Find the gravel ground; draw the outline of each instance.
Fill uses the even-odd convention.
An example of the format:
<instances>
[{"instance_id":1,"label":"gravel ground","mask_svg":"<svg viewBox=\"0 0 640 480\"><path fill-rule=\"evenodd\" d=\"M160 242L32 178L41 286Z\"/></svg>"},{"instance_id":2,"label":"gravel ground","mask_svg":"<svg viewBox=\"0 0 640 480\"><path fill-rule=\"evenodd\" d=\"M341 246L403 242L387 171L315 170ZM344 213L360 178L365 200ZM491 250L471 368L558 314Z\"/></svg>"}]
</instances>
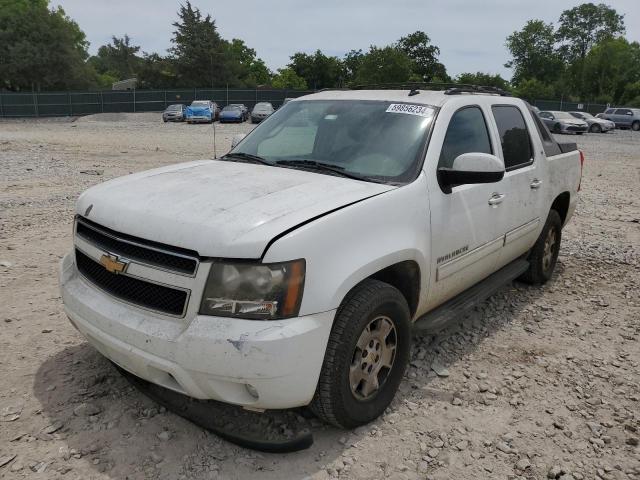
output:
<instances>
[{"instance_id":1,"label":"gravel ground","mask_svg":"<svg viewBox=\"0 0 640 480\"><path fill-rule=\"evenodd\" d=\"M555 278L542 288L511 284L440 335L415 339L410 369L392 406L376 423L348 432L313 423L316 442L309 450L285 455L261 454L234 446L162 409L133 388L77 334L63 314L57 284L57 263L71 245L72 206L81 191L106 179L157 166L214 156L211 125L162 124L157 114L120 114L64 120L0 122L0 317L3 330L0 347L0 478L144 479L325 478L471 479L484 478L640 479L640 268L640 133L626 131L575 137L586 158L581 198L576 215L565 230ZM234 134L249 130L251 125L217 125L218 152L226 152Z\"/></svg>"}]
</instances>

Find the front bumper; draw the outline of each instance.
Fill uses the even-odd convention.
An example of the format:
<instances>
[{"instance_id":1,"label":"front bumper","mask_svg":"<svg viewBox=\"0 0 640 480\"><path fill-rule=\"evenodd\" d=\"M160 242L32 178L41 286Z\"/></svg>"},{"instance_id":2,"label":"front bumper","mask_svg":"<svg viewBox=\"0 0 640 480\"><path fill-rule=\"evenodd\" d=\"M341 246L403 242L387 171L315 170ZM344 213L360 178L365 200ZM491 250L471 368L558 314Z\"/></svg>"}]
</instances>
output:
<instances>
[{"instance_id":1,"label":"front bumper","mask_svg":"<svg viewBox=\"0 0 640 480\"><path fill-rule=\"evenodd\" d=\"M189 117L186 117L186 121L191 122L211 122L213 118L209 117L203 117L197 116L199 117L193 116Z\"/></svg>"},{"instance_id":2,"label":"front bumper","mask_svg":"<svg viewBox=\"0 0 640 480\"><path fill-rule=\"evenodd\" d=\"M212 399L254 408L273 409L291 408L306 405L310 402L314 394L336 310L308 316L278 321L256 321L198 315L179 319L167 317L123 303L98 289L81 276L75 267L73 254L69 254L61 261L60 274L61 292L65 311L71 322L100 353L131 373L153 383L199 399ZM249 392L248 385L257 393L257 398Z\"/></svg>"},{"instance_id":3,"label":"front bumper","mask_svg":"<svg viewBox=\"0 0 640 480\"><path fill-rule=\"evenodd\" d=\"M562 132L571 133L584 133L588 131L588 126L571 125L561 124L561 128Z\"/></svg>"}]
</instances>

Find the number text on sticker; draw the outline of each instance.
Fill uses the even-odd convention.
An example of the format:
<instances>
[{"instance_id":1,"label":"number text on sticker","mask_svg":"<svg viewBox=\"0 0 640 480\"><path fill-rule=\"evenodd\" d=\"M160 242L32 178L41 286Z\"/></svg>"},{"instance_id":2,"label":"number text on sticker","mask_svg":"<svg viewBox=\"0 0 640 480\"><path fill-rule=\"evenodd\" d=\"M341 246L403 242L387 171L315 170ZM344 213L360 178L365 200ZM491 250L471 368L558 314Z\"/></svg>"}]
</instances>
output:
<instances>
[{"instance_id":1,"label":"number text on sticker","mask_svg":"<svg viewBox=\"0 0 640 480\"><path fill-rule=\"evenodd\" d=\"M423 105L405 104L392 104L387 108L386 112L395 113L400 113L420 116L425 117L429 117L433 116L434 109L428 106Z\"/></svg>"}]
</instances>

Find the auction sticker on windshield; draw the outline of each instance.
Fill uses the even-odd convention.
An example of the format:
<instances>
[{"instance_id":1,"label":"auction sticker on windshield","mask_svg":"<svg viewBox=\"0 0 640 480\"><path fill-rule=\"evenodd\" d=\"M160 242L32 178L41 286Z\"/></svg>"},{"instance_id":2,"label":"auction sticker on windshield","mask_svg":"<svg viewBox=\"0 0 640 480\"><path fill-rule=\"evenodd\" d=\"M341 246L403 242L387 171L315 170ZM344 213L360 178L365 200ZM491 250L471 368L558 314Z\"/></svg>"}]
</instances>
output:
<instances>
[{"instance_id":1,"label":"auction sticker on windshield","mask_svg":"<svg viewBox=\"0 0 640 480\"><path fill-rule=\"evenodd\" d=\"M405 104L392 104L387 108L386 112L395 113L400 113L414 115L424 117L433 117L434 109L428 106L423 105Z\"/></svg>"}]
</instances>

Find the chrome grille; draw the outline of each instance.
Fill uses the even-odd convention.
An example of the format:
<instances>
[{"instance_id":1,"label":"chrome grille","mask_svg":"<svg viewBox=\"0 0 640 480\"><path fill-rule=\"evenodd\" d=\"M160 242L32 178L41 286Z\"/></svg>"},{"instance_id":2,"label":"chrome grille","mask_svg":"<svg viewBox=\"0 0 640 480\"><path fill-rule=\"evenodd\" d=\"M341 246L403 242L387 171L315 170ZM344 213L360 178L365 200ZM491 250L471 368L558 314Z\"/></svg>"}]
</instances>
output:
<instances>
[{"instance_id":1,"label":"chrome grille","mask_svg":"<svg viewBox=\"0 0 640 480\"><path fill-rule=\"evenodd\" d=\"M160 269L184 275L195 276L199 261L197 252L177 247L170 246L120 233L97 224L82 217L76 217L76 234L83 239L101 249L125 258Z\"/></svg>"},{"instance_id":2,"label":"chrome grille","mask_svg":"<svg viewBox=\"0 0 640 480\"><path fill-rule=\"evenodd\" d=\"M117 298L129 303L151 310L174 316L184 316L189 296L189 291L154 283L131 276L109 272L99 263L76 248L75 253L77 270L88 280L102 290Z\"/></svg>"}]
</instances>

